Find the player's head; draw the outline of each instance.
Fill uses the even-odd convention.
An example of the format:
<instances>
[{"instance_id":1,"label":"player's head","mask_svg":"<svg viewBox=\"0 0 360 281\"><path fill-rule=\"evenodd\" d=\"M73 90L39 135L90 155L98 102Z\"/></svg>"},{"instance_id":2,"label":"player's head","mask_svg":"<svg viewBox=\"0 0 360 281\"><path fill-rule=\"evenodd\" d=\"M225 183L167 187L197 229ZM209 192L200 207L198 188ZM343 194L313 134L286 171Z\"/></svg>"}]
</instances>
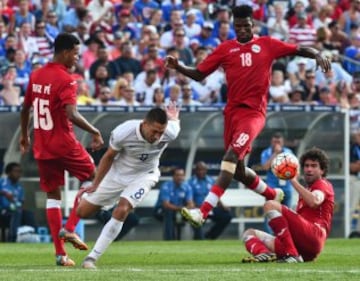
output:
<instances>
[{"instance_id":1,"label":"player's head","mask_svg":"<svg viewBox=\"0 0 360 281\"><path fill-rule=\"evenodd\" d=\"M176 185L180 185L183 181L184 183L185 177L185 173L184 169L180 167L176 167L173 171L173 181L174 181Z\"/></svg>"},{"instance_id":2,"label":"player's head","mask_svg":"<svg viewBox=\"0 0 360 281\"><path fill-rule=\"evenodd\" d=\"M56 38L54 44L54 61L55 61L64 65L69 68L71 68L75 65L79 58L79 53L80 43L79 39L75 36L69 33L60 33Z\"/></svg>"},{"instance_id":3,"label":"player's head","mask_svg":"<svg viewBox=\"0 0 360 281\"><path fill-rule=\"evenodd\" d=\"M305 181L309 184L322 177L325 177L327 174L329 165L329 161L328 157L324 151L318 148L315 147L310 149L303 154L300 159L300 165L304 172L304 177Z\"/></svg>"},{"instance_id":4,"label":"player's head","mask_svg":"<svg viewBox=\"0 0 360 281\"><path fill-rule=\"evenodd\" d=\"M253 36L253 25L254 27L253 18L253 11L251 7L247 5L240 5L242 6L237 6L232 9L233 16L234 20L234 27L237 38L237 40L241 43L245 43L251 40Z\"/></svg>"},{"instance_id":5,"label":"player's head","mask_svg":"<svg viewBox=\"0 0 360 281\"><path fill-rule=\"evenodd\" d=\"M278 145L283 146L284 144L284 140L283 136L281 132L275 132L272 136L271 140L271 144L274 148L275 145Z\"/></svg>"},{"instance_id":6,"label":"player's head","mask_svg":"<svg viewBox=\"0 0 360 281\"><path fill-rule=\"evenodd\" d=\"M20 179L21 175L21 167L19 163L15 162L11 162L7 164L5 168L5 173L8 177L8 178L14 182L16 182Z\"/></svg>"},{"instance_id":7,"label":"player's head","mask_svg":"<svg viewBox=\"0 0 360 281\"><path fill-rule=\"evenodd\" d=\"M164 132L165 132L168 120L166 111L164 109L160 108L152 108L146 115L141 125L141 132L143 137L150 143L152 143L160 139Z\"/></svg>"}]
</instances>

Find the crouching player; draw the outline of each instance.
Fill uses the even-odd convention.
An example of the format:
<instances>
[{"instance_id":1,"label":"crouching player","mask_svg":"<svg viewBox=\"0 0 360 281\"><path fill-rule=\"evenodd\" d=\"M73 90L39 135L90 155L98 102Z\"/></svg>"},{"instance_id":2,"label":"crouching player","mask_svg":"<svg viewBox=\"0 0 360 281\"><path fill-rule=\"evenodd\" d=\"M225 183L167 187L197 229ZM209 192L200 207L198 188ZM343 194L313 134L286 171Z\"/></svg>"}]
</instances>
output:
<instances>
[{"instance_id":1,"label":"crouching player","mask_svg":"<svg viewBox=\"0 0 360 281\"><path fill-rule=\"evenodd\" d=\"M324 246L327 237L330 232L334 206L334 193L332 184L325 179L328 169L329 161L325 152L317 148L312 148L303 154L300 159L300 164L303 174L305 185L300 184L296 178L292 179L291 182L294 188L299 194L299 200L296 208L296 212L274 200L268 201L264 204L264 212L269 221L269 225L273 231L274 236L259 230L253 229L249 229L244 232L243 237L246 249L252 256L243 259L243 263L264 262L276 261L280 262L293 263L308 261L312 261L317 258Z\"/></svg>"}]
</instances>

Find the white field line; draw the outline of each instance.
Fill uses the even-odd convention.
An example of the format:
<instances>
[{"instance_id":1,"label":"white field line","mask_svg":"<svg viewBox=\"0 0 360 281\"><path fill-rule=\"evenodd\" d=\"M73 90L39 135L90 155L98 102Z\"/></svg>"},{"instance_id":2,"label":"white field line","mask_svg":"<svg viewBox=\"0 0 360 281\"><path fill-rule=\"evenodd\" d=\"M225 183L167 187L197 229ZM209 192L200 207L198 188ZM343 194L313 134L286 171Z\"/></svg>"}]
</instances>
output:
<instances>
[{"instance_id":1,"label":"white field line","mask_svg":"<svg viewBox=\"0 0 360 281\"><path fill-rule=\"evenodd\" d=\"M132 268L106 269L101 269L101 267L92 271L115 272L122 272L126 271L129 272L154 273L158 272L158 273L191 272L197 272L201 273L212 272L265 272L269 271L269 268L254 268L253 266L250 268L246 268L242 267L238 268L218 269L208 269L206 268L202 269L198 268L192 269L170 269ZM280 272L294 272L308 274L318 273L325 274L344 274L342 273L360 274L360 269L330 269L326 270L322 269L321 270L313 269L302 269L298 267L300 265L296 265L296 267L290 268L276 268L278 269L271 268L271 271ZM40 269L42 268L37 269L1 268L0 266L0 272L28 272L35 273L58 272L76 272L83 271L86 269L78 268L68 268Z\"/></svg>"}]
</instances>

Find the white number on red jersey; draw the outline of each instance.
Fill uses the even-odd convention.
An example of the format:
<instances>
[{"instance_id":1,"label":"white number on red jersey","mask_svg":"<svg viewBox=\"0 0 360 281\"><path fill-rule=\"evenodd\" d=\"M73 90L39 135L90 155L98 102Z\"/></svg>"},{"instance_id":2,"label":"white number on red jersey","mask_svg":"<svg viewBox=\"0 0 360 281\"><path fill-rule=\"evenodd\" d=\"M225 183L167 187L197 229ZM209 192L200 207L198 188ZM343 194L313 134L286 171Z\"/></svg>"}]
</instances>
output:
<instances>
[{"instance_id":1,"label":"white number on red jersey","mask_svg":"<svg viewBox=\"0 0 360 281\"><path fill-rule=\"evenodd\" d=\"M52 130L54 126L49 107L49 100L39 98L35 98L33 102L33 107L34 129L40 129L48 131L48 130Z\"/></svg>"},{"instance_id":2,"label":"white number on red jersey","mask_svg":"<svg viewBox=\"0 0 360 281\"><path fill-rule=\"evenodd\" d=\"M252 54L248 52L246 53L244 53L240 54L241 61L241 65L244 67L248 67L252 66Z\"/></svg>"}]
</instances>

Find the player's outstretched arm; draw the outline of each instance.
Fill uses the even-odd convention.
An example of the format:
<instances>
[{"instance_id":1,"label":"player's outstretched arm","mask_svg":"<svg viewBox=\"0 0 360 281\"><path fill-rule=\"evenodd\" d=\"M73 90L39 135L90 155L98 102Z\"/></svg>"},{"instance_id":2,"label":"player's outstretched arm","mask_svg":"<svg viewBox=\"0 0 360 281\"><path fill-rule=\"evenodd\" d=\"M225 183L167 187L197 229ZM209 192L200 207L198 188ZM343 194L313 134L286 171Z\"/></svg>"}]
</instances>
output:
<instances>
[{"instance_id":1,"label":"player's outstretched arm","mask_svg":"<svg viewBox=\"0 0 360 281\"><path fill-rule=\"evenodd\" d=\"M174 69L179 72L183 74L188 77L192 78L194 80L198 81L202 81L207 75L201 72L197 69L193 67L189 67L184 65L181 63L179 63L178 59L172 56L167 56L165 59L165 66L170 69Z\"/></svg>"},{"instance_id":2,"label":"player's outstretched arm","mask_svg":"<svg viewBox=\"0 0 360 281\"><path fill-rule=\"evenodd\" d=\"M75 105L70 104L66 105L66 114L70 121L80 128L92 134L93 138L92 140L91 147L93 151L98 150L103 146L104 142L101 134L99 130L89 123L78 111L76 105Z\"/></svg>"},{"instance_id":3,"label":"player's outstretched arm","mask_svg":"<svg viewBox=\"0 0 360 281\"><path fill-rule=\"evenodd\" d=\"M313 48L304 46L298 46L297 52L296 54L300 56L316 59L317 66L320 66L323 72L327 72L331 70L331 61L327 57L323 55L317 50Z\"/></svg>"}]
</instances>

